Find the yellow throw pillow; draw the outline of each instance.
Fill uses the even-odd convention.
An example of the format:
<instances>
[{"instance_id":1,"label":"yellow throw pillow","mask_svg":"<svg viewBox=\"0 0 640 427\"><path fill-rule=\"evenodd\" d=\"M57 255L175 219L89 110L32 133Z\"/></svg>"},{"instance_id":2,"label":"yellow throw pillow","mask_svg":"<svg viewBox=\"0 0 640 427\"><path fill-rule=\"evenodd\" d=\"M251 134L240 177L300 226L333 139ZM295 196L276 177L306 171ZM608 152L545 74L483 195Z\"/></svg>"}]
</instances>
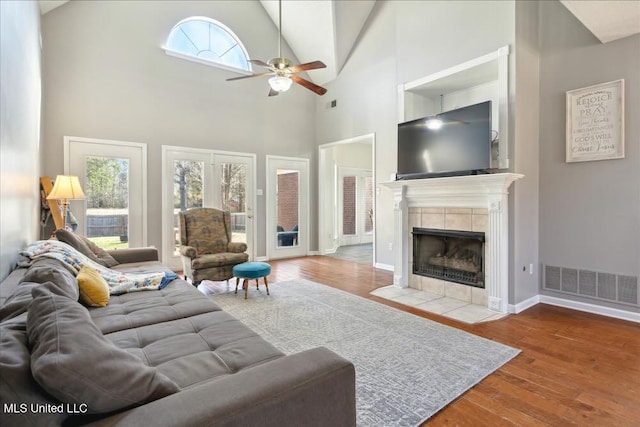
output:
<instances>
[{"instance_id":1,"label":"yellow throw pillow","mask_svg":"<svg viewBox=\"0 0 640 427\"><path fill-rule=\"evenodd\" d=\"M110 296L109 291L109 287L105 280L98 271L87 266L82 266L78 274L77 279L79 288L80 300L84 305L91 307L103 307L108 304Z\"/></svg>"}]
</instances>

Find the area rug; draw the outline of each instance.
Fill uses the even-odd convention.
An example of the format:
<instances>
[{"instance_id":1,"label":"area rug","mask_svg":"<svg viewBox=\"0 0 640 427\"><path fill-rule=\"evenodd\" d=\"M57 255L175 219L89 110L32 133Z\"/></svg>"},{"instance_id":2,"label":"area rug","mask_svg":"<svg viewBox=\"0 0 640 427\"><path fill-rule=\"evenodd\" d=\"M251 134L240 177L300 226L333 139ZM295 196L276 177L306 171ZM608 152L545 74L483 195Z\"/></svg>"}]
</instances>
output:
<instances>
[{"instance_id":1,"label":"area rug","mask_svg":"<svg viewBox=\"0 0 640 427\"><path fill-rule=\"evenodd\" d=\"M421 423L518 354L518 350L327 286L301 279L269 285L271 296L266 295L263 285L258 292L253 285L246 301L242 291L236 295L232 291L211 296L223 309L239 319L288 355L319 346L327 347L354 363L356 371L357 426L415 426Z\"/></svg>"}]
</instances>

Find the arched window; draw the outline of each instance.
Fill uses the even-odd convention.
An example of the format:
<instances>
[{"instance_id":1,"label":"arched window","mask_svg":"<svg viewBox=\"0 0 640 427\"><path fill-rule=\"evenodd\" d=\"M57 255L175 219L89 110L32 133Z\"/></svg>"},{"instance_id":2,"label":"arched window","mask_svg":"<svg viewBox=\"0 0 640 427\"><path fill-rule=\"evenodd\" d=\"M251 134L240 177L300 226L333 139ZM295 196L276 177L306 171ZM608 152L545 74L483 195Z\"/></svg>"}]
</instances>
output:
<instances>
[{"instance_id":1,"label":"arched window","mask_svg":"<svg viewBox=\"0 0 640 427\"><path fill-rule=\"evenodd\" d=\"M242 70L251 71L246 50L235 34L227 27L221 23L207 17L191 17L181 21L173 27L169 35L165 49L167 53L185 59L196 59L200 62Z\"/></svg>"}]
</instances>

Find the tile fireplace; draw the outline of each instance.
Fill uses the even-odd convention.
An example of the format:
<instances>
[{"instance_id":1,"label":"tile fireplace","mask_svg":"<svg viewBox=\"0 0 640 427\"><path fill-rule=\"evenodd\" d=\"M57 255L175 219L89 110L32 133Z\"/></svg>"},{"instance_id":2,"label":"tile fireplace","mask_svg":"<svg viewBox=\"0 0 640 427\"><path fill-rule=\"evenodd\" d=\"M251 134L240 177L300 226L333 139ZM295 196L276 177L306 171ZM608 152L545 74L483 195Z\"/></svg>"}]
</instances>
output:
<instances>
[{"instance_id":1,"label":"tile fireplace","mask_svg":"<svg viewBox=\"0 0 640 427\"><path fill-rule=\"evenodd\" d=\"M394 269L394 285L401 288L414 287L431 292L442 290L443 295L460 293L492 310L502 313L507 313L509 295L508 276L509 260L508 245L509 239L508 216L508 189L512 183L524 175L509 173L493 174L396 181L381 184L394 192L394 246L395 250ZM471 286L459 284L461 280L450 280L452 277L434 278L432 274L414 273L413 227L448 231L480 233L484 236L482 243L483 248L482 261L479 265L480 271L474 272L476 284ZM451 268L454 263L458 267L469 266L469 260L475 257L464 251L472 247L445 249L445 254L440 253L442 259L452 251L463 250L455 262L448 258L437 260L437 253L429 255L441 267ZM444 274L462 276L459 271L464 269L456 268L457 272Z\"/></svg>"}]
</instances>

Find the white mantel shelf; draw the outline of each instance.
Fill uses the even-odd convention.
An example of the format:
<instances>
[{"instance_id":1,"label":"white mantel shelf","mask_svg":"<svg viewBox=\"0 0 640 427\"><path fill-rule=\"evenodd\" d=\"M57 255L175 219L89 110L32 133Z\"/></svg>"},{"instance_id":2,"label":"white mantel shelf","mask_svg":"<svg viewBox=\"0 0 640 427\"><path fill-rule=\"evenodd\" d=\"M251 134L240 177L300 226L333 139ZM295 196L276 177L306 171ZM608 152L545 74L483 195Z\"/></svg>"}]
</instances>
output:
<instances>
[{"instance_id":1,"label":"white mantel shelf","mask_svg":"<svg viewBox=\"0 0 640 427\"><path fill-rule=\"evenodd\" d=\"M525 176L513 173L497 173L491 174L473 175L396 181L381 183L385 187L390 188L398 197L404 190L404 195L410 207L464 207L489 208L487 197L492 195L491 199L499 199L504 194L508 194L508 189L512 182Z\"/></svg>"},{"instance_id":2,"label":"white mantel shelf","mask_svg":"<svg viewBox=\"0 0 640 427\"><path fill-rule=\"evenodd\" d=\"M394 191L394 248L401 248L395 251L394 266L394 284L401 287L408 287L409 271L409 252L411 245L411 234L408 228L408 211L410 207L487 208L489 216L488 228L486 237L489 267L486 279L488 294L488 308L503 313L507 313L508 293L508 268L509 264L508 241L508 189L513 182L524 177L524 175L512 173L498 173L477 175L394 181L380 184Z\"/></svg>"}]
</instances>

